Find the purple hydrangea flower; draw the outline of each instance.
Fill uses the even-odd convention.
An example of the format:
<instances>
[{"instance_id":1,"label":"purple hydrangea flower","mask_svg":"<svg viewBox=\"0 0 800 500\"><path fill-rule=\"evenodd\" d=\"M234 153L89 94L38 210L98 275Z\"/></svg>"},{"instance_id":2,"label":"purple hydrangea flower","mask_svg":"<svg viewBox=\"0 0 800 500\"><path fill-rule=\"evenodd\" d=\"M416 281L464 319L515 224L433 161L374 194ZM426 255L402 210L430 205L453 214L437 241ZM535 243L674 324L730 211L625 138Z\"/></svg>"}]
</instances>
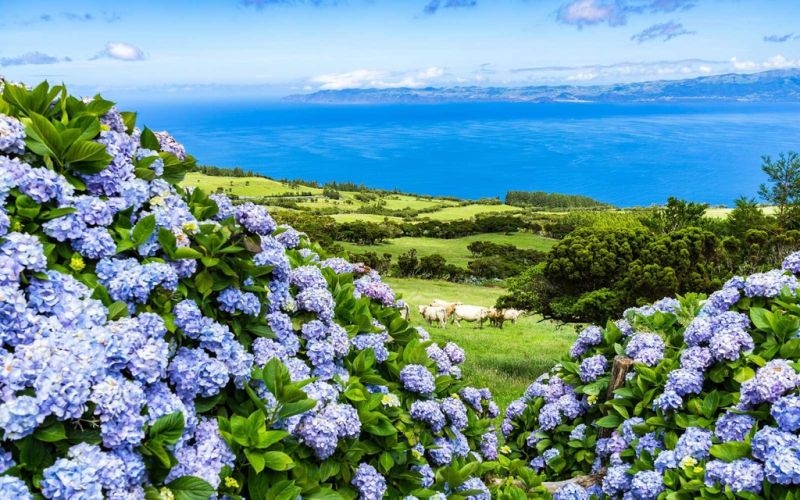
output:
<instances>
[{"instance_id":1,"label":"purple hydrangea flower","mask_svg":"<svg viewBox=\"0 0 800 500\"><path fill-rule=\"evenodd\" d=\"M794 395L782 397L774 402L770 410L771 414L782 430L789 432L796 432L800 427L800 397Z\"/></svg>"},{"instance_id":2,"label":"purple hydrangea flower","mask_svg":"<svg viewBox=\"0 0 800 500\"><path fill-rule=\"evenodd\" d=\"M608 366L608 362L605 356L600 354L586 358L582 361L579 368L579 375L582 382L586 383L593 382L607 371Z\"/></svg>"},{"instance_id":3,"label":"purple hydrangea flower","mask_svg":"<svg viewBox=\"0 0 800 500\"><path fill-rule=\"evenodd\" d=\"M728 411L718 418L715 429L715 435L720 441L725 442L735 441L739 442L744 440L755 424L755 419L748 415L742 414L738 414Z\"/></svg>"},{"instance_id":4,"label":"purple hydrangea flower","mask_svg":"<svg viewBox=\"0 0 800 500\"><path fill-rule=\"evenodd\" d=\"M788 361L781 359L773 359L764 366L758 369L755 376L741 385L740 405L744 407L765 402L775 402L787 392L800 385L800 377Z\"/></svg>"},{"instance_id":5,"label":"purple hydrangea flower","mask_svg":"<svg viewBox=\"0 0 800 500\"><path fill-rule=\"evenodd\" d=\"M435 390L435 382L433 374L424 366L416 364L408 364L400 372L400 380L406 390L421 394L432 394Z\"/></svg>"},{"instance_id":6,"label":"purple hydrangea flower","mask_svg":"<svg viewBox=\"0 0 800 500\"><path fill-rule=\"evenodd\" d=\"M360 463L352 479L351 483L359 492L361 500L381 500L386 492L386 479L372 466L365 463Z\"/></svg>"},{"instance_id":7,"label":"purple hydrangea flower","mask_svg":"<svg viewBox=\"0 0 800 500\"><path fill-rule=\"evenodd\" d=\"M581 331L576 341L571 348L570 355L573 359L577 359L585 354L591 346L599 345L602 341L602 330L600 327L592 325Z\"/></svg>"},{"instance_id":8,"label":"purple hydrangea flower","mask_svg":"<svg viewBox=\"0 0 800 500\"><path fill-rule=\"evenodd\" d=\"M25 153L25 129L21 122L15 118L4 114L0 114L0 153L7 153L21 155Z\"/></svg>"},{"instance_id":9,"label":"purple hydrangea flower","mask_svg":"<svg viewBox=\"0 0 800 500\"><path fill-rule=\"evenodd\" d=\"M665 345L663 339L657 334L644 332L635 334L628 343L625 349L627 355L637 361L652 367L657 365L663 358Z\"/></svg>"},{"instance_id":10,"label":"purple hydrangea flower","mask_svg":"<svg viewBox=\"0 0 800 500\"><path fill-rule=\"evenodd\" d=\"M761 493L764 476L764 468L757 462L747 459L739 459L728 463L717 460L708 463L706 467L705 481L708 486L712 485L716 483L729 487L735 493L746 491L757 494ZM779 484L779 481L771 481Z\"/></svg>"},{"instance_id":11,"label":"purple hydrangea flower","mask_svg":"<svg viewBox=\"0 0 800 500\"><path fill-rule=\"evenodd\" d=\"M640 471L634 475L630 485L630 495L637 500L655 500L665 488L663 482L661 475L655 471Z\"/></svg>"}]
</instances>

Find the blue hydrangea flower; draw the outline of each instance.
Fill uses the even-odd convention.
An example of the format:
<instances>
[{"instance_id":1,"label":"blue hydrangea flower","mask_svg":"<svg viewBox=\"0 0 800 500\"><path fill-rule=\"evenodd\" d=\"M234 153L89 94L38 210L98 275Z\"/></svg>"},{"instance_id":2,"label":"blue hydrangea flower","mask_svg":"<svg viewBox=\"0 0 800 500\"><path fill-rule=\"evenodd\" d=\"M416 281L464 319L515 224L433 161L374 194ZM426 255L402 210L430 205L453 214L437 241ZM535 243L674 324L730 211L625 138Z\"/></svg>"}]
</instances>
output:
<instances>
[{"instance_id":1,"label":"blue hydrangea flower","mask_svg":"<svg viewBox=\"0 0 800 500\"><path fill-rule=\"evenodd\" d=\"M602 340L602 330L600 327L592 325L581 331L576 341L571 348L570 355L573 359L577 359L587 352L590 347L600 344Z\"/></svg>"},{"instance_id":2,"label":"blue hydrangea flower","mask_svg":"<svg viewBox=\"0 0 800 500\"><path fill-rule=\"evenodd\" d=\"M687 457L691 457L697 460L701 460L707 458L712 444L711 438L712 434L710 431L697 427L688 427L683 434L679 437L675 450L675 455L679 460Z\"/></svg>"},{"instance_id":3,"label":"blue hydrangea flower","mask_svg":"<svg viewBox=\"0 0 800 500\"><path fill-rule=\"evenodd\" d=\"M800 438L796 435L792 433L782 431L774 427L766 426L756 432L751 441L752 454L754 458L764 462L781 449L797 447L800 446Z\"/></svg>"},{"instance_id":4,"label":"blue hydrangea flower","mask_svg":"<svg viewBox=\"0 0 800 500\"><path fill-rule=\"evenodd\" d=\"M769 455L764 465L764 475L769 482L774 484L789 485L796 485L800 484L800 448L794 446L792 447L781 447L775 450L775 452Z\"/></svg>"},{"instance_id":5,"label":"blue hydrangea flower","mask_svg":"<svg viewBox=\"0 0 800 500\"><path fill-rule=\"evenodd\" d=\"M25 153L25 130L23 125L18 119L4 114L0 114L0 153L13 154L21 155Z\"/></svg>"},{"instance_id":6,"label":"blue hydrangea flower","mask_svg":"<svg viewBox=\"0 0 800 500\"><path fill-rule=\"evenodd\" d=\"M740 404L744 407L765 402L775 402L787 392L800 385L800 376L786 359L773 359L757 370L754 377L744 382L741 386Z\"/></svg>"},{"instance_id":7,"label":"blue hydrangea flower","mask_svg":"<svg viewBox=\"0 0 800 500\"><path fill-rule=\"evenodd\" d=\"M692 394L698 394L702 391L704 378L701 372L683 368L672 370L668 375L668 379L665 390L674 392L680 396Z\"/></svg>"},{"instance_id":8,"label":"blue hydrangea flower","mask_svg":"<svg viewBox=\"0 0 800 500\"><path fill-rule=\"evenodd\" d=\"M715 435L720 441L724 442L735 441L740 442L744 440L751 430L755 423L755 419L748 415L742 414L738 414L728 411L718 418L715 429Z\"/></svg>"},{"instance_id":9,"label":"blue hydrangea flower","mask_svg":"<svg viewBox=\"0 0 800 500\"><path fill-rule=\"evenodd\" d=\"M788 288L791 292L800 288L800 283L795 276L788 274L783 270L775 269L764 273L756 273L747 277L744 284L744 294L748 297L765 297L769 298L778 296L783 288Z\"/></svg>"},{"instance_id":10,"label":"blue hydrangea flower","mask_svg":"<svg viewBox=\"0 0 800 500\"><path fill-rule=\"evenodd\" d=\"M773 403L770 412L780 428L785 431L790 432L796 432L800 427L800 397L794 395L782 397Z\"/></svg>"},{"instance_id":11,"label":"blue hydrangea flower","mask_svg":"<svg viewBox=\"0 0 800 500\"><path fill-rule=\"evenodd\" d=\"M400 372L400 380L406 390L422 394L432 394L435 390L435 381L434 377L426 367L416 364L408 364Z\"/></svg>"},{"instance_id":12,"label":"blue hydrangea flower","mask_svg":"<svg viewBox=\"0 0 800 500\"><path fill-rule=\"evenodd\" d=\"M740 493L745 491L758 494L761 493L764 476L764 467L757 462L747 459L738 459L728 463L717 460L709 462L706 466L705 483L710 486L719 483L720 485L729 487L734 493ZM779 480L771 480L771 482L781 484Z\"/></svg>"},{"instance_id":13,"label":"blue hydrangea flower","mask_svg":"<svg viewBox=\"0 0 800 500\"><path fill-rule=\"evenodd\" d=\"M491 496L487 487L479 478L468 478L455 490L458 492L474 490L481 493L476 493L466 496L464 500L490 500Z\"/></svg>"},{"instance_id":14,"label":"blue hydrangea flower","mask_svg":"<svg viewBox=\"0 0 800 500\"><path fill-rule=\"evenodd\" d=\"M659 495L665 489L661 475L655 471L641 471L636 473L631 481L630 492L631 496L638 500L655 500Z\"/></svg>"},{"instance_id":15,"label":"blue hydrangea flower","mask_svg":"<svg viewBox=\"0 0 800 500\"><path fill-rule=\"evenodd\" d=\"M627 355L637 361L652 367L657 365L663 359L664 353L664 341L658 334L643 332L638 333L631 337L625 349Z\"/></svg>"},{"instance_id":16,"label":"blue hydrangea flower","mask_svg":"<svg viewBox=\"0 0 800 500\"><path fill-rule=\"evenodd\" d=\"M236 206L234 210L234 215L237 222L248 231L260 235L269 235L277 228L277 224L264 207L248 202L243 204Z\"/></svg>"},{"instance_id":17,"label":"blue hydrangea flower","mask_svg":"<svg viewBox=\"0 0 800 500\"><path fill-rule=\"evenodd\" d=\"M386 479L372 466L365 463L361 463L356 470L351 483L359 492L361 500L381 500L386 492Z\"/></svg>"},{"instance_id":18,"label":"blue hydrangea flower","mask_svg":"<svg viewBox=\"0 0 800 500\"><path fill-rule=\"evenodd\" d=\"M553 496L553 500L589 500L589 495L584 488L574 483L567 483L558 489Z\"/></svg>"},{"instance_id":19,"label":"blue hydrangea flower","mask_svg":"<svg viewBox=\"0 0 800 500\"><path fill-rule=\"evenodd\" d=\"M586 358L582 361L579 367L579 374L581 381L585 383L594 382L598 378L605 373L608 367L608 362L605 356L600 354Z\"/></svg>"},{"instance_id":20,"label":"blue hydrangea flower","mask_svg":"<svg viewBox=\"0 0 800 500\"><path fill-rule=\"evenodd\" d=\"M602 483L602 491L607 495L613 496L616 495L620 495L630 490L632 478L628 472L628 465L620 465L618 466L613 466L608 468Z\"/></svg>"},{"instance_id":21,"label":"blue hydrangea flower","mask_svg":"<svg viewBox=\"0 0 800 500\"><path fill-rule=\"evenodd\" d=\"M33 498L26 484L19 478L12 476L0 476L0 497L5 498L19 500L32 500Z\"/></svg>"}]
</instances>

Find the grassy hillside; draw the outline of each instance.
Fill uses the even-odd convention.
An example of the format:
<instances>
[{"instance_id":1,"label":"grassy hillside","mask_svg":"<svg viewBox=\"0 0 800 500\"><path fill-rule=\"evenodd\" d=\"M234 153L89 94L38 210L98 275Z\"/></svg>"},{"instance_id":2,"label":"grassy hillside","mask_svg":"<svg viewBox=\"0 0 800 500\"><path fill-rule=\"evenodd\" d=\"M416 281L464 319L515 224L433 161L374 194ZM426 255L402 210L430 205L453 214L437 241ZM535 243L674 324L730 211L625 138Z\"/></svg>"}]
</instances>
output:
<instances>
[{"instance_id":1,"label":"grassy hillside","mask_svg":"<svg viewBox=\"0 0 800 500\"><path fill-rule=\"evenodd\" d=\"M465 323L459 328L449 324L446 329L428 326L416 310L417 305L426 304L435 299L458 301L468 304L488 306L493 305L497 297L505 292L502 288L482 287L427 280L388 278L387 282L412 306L411 322L415 325L424 326L436 341L454 341L464 348L468 358L464 365L464 377L479 387L490 387L499 405L503 408L526 389L532 380L555 364L567 351L576 338L575 329L569 326L561 327L550 321L542 321L537 317L524 317L515 325L508 323L502 329L486 326L481 330Z\"/></svg>"},{"instance_id":2,"label":"grassy hillside","mask_svg":"<svg viewBox=\"0 0 800 500\"><path fill-rule=\"evenodd\" d=\"M488 241L500 244L511 244L519 248L547 251L557 242L551 239L529 233L515 233L507 235L496 233L487 233L452 239L444 239L413 237L406 237L391 239L384 243L367 246L344 242L339 242L347 251L357 253L372 251L379 253L390 253L394 258L412 249L416 249L419 257L434 254L439 254L446 258L449 263L460 266L465 268L471 255L466 246L475 241Z\"/></svg>"},{"instance_id":3,"label":"grassy hillside","mask_svg":"<svg viewBox=\"0 0 800 500\"><path fill-rule=\"evenodd\" d=\"M292 188L289 184L261 177L229 177L211 176L199 173L188 173L181 185L186 186L199 186L208 192L214 192L221 188L228 194L234 194L240 196L273 196L283 194L293 194L308 193L321 194L321 189L305 186L298 188Z\"/></svg>"}]
</instances>

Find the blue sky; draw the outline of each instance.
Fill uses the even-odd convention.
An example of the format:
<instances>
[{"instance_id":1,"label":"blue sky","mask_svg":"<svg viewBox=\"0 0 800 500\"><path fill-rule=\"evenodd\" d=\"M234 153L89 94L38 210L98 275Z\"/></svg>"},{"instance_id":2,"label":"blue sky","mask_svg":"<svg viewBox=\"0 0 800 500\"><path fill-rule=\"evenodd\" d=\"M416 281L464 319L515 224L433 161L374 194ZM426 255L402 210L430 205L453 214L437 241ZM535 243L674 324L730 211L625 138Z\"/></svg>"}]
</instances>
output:
<instances>
[{"instance_id":1,"label":"blue sky","mask_svg":"<svg viewBox=\"0 0 800 500\"><path fill-rule=\"evenodd\" d=\"M137 0L133 2L0 0L0 73L11 79L32 82L40 80L62 81L88 91L132 92L156 87L182 94L213 94L223 89L277 95L323 89L442 85L592 84L687 77L730 72L749 72L800 66L800 0L269 0L161 1Z\"/></svg>"}]
</instances>

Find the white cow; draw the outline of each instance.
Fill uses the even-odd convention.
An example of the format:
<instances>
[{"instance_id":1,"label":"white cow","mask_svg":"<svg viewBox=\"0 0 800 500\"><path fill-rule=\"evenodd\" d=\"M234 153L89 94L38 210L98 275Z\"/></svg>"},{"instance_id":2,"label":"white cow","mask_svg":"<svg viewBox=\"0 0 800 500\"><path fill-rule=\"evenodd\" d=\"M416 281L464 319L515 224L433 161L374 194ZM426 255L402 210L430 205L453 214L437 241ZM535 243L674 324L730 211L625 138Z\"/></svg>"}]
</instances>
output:
<instances>
[{"instance_id":1,"label":"white cow","mask_svg":"<svg viewBox=\"0 0 800 500\"><path fill-rule=\"evenodd\" d=\"M482 328L483 323L488 317L489 313L489 309L485 307L469 305L457 305L454 310L452 318L455 324L460 328L460 321L477 322L479 327Z\"/></svg>"},{"instance_id":2,"label":"white cow","mask_svg":"<svg viewBox=\"0 0 800 500\"><path fill-rule=\"evenodd\" d=\"M446 328L446 310L441 307L437 307L421 305L418 308L419 312L428 323L430 326L434 321L438 322L441 328Z\"/></svg>"},{"instance_id":3,"label":"white cow","mask_svg":"<svg viewBox=\"0 0 800 500\"><path fill-rule=\"evenodd\" d=\"M429 305L433 307L441 307L445 309L446 313L446 319L450 320L449 319L452 315L455 307L462 304L461 302L450 302L438 299L434 300Z\"/></svg>"},{"instance_id":4,"label":"white cow","mask_svg":"<svg viewBox=\"0 0 800 500\"><path fill-rule=\"evenodd\" d=\"M516 324L518 319L525 314L525 311L520 310L511 308L503 310L503 316L505 320L510 321L514 324Z\"/></svg>"}]
</instances>

